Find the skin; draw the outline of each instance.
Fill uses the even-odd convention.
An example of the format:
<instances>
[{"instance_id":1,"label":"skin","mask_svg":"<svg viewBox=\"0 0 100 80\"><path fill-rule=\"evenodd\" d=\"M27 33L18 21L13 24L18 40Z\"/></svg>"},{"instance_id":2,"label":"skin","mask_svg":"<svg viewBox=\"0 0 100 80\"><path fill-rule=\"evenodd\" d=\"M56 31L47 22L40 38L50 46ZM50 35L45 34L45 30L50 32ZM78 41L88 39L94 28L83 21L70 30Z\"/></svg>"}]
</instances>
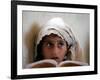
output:
<instances>
[{"instance_id":1,"label":"skin","mask_svg":"<svg viewBox=\"0 0 100 80\"><path fill-rule=\"evenodd\" d=\"M62 61L63 61L64 57L67 52L67 45L65 41L60 37L54 34L50 34L50 35L45 37L43 41L42 51L44 59L53 59L57 61L58 63Z\"/></svg>"}]
</instances>

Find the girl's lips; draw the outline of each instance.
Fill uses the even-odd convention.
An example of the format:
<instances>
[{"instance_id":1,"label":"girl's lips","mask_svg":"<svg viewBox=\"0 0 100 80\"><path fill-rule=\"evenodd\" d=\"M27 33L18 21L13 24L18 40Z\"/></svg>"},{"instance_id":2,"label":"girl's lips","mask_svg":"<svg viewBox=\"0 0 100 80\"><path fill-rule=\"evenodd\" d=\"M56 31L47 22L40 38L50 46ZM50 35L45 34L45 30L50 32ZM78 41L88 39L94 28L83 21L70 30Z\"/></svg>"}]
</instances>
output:
<instances>
[{"instance_id":1,"label":"girl's lips","mask_svg":"<svg viewBox=\"0 0 100 80\"><path fill-rule=\"evenodd\" d=\"M50 58L53 59L60 59L57 57L52 57L54 58Z\"/></svg>"}]
</instances>

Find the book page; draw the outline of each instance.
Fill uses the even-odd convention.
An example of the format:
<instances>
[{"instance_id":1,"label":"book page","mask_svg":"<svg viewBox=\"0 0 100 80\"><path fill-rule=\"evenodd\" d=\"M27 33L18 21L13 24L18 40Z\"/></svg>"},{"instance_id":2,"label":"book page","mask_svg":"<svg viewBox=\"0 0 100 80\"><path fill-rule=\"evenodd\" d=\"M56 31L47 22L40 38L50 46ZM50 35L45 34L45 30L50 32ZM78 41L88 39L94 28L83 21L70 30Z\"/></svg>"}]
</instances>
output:
<instances>
[{"instance_id":1,"label":"book page","mask_svg":"<svg viewBox=\"0 0 100 80\"><path fill-rule=\"evenodd\" d=\"M44 60L38 61L30 64L26 66L28 67L25 68L43 68L52 67L56 67L57 66L57 62L54 60L50 59L46 59Z\"/></svg>"},{"instance_id":2,"label":"book page","mask_svg":"<svg viewBox=\"0 0 100 80\"><path fill-rule=\"evenodd\" d=\"M77 61L65 61L61 62L58 66L61 67L65 67L78 66L87 66L88 64L83 62Z\"/></svg>"}]
</instances>

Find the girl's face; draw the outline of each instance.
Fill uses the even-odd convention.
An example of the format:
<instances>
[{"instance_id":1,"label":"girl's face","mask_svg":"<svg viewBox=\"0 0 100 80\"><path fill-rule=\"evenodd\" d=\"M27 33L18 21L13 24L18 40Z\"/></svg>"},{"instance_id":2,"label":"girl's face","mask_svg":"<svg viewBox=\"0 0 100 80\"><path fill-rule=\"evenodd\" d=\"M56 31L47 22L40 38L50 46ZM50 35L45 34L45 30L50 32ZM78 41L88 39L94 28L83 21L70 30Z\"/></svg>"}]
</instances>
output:
<instances>
[{"instance_id":1,"label":"girl's face","mask_svg":"<svg viewBox=\"0 0 100 80\"><path fill-rule=\"evenodd\" d=\"M59 64L59 62L63 61L64 57L67 52L67 45L65 41L58 36L54 34L50 34L52 35L46 36L43 40L43 42L42 51L44 59L53 59L56 60Z\"/></svg>"}]
</instances>

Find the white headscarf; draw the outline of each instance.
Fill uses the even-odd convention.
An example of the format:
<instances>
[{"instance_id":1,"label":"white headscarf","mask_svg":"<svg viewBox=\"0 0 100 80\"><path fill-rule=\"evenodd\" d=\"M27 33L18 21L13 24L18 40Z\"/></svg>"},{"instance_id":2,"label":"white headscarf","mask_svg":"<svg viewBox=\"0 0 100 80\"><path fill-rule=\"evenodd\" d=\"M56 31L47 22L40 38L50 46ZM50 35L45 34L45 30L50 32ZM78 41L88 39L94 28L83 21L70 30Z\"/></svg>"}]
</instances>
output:
<instances>
[{"instance_id":1,"label":"white headscarf","mask_svg":"<svg viewBox=\"0 0 100 80\"><path fill-rule=\"evenodd\" d=\"M50 20L44 25L43 26L40 31L37 38L36 45L35 57L36 59L37 54L40 54L38 53L37 52L37 44L38 46L43 37L47 36L45 35L50 35L52 33L57 35L63 39L69 44L67 45L72 47L70 47L71 59L74 60L77 58L76 54L80 54L79 51L80 53L79 45L77 41L70 28L66 25L62 19L57 17L58 18L54 18Z\"/></svg>"}]
</instances>

